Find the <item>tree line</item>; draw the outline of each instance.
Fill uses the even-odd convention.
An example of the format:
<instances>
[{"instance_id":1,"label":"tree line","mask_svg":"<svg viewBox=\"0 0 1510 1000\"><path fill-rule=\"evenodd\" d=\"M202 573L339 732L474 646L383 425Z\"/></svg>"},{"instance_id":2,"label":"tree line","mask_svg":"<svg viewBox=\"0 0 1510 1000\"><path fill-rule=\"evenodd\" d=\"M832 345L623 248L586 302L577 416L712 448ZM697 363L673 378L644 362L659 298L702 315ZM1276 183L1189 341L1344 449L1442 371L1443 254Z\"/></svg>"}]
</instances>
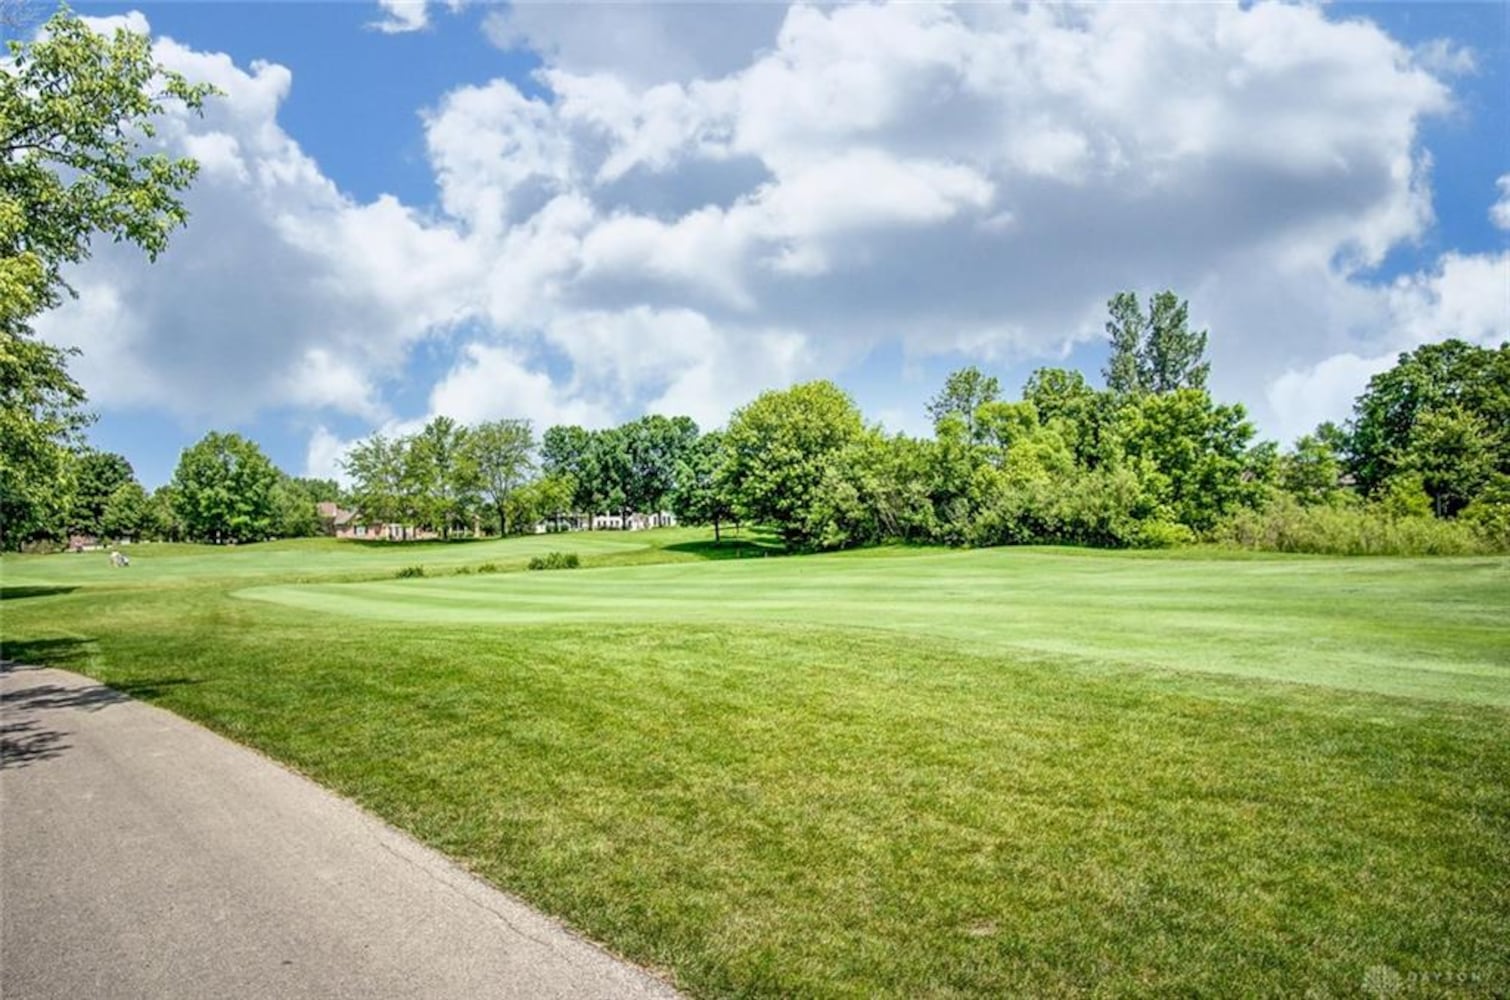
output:
<instances>
[{"instance_id":1,"label":"tree line","mask_svg":"<svg viewBox=\"0 0 1510 1000\"><path fill-rule=\"evenodd\" d=\"M721 526L740 521L772 526L790 549L829 549L892 542L979 546L1044 543L1154 548L1204 540L1297 551L1502 551L1510 548L1510 344L1491 350L1451 339L1401 355L1396 366L1372 379L1345 426L1325 423L1286 450L1259 439L1242 406L1217 402L1207 389L1206 332L1189 329L1187 304L1165 291L1143 306L1130 292L1108 302L1109 356L1099 388L1077 370L1041 367L1028 378L1017 399L1004 399L999 379L972 366L953 372L926 406L935 430L930 438L891 433L866 421L850 397L832 382L815 381L765 393L733 413L726 428L703 433L690 418L650 415L607 429L554 425L537 438L527 419L498 420L468 427L442 415L409 436L374 435L352 447L344 463L351 485L286 476L239 435L212 434L185 452L171 483L147 497L120 456L88 454L80 458L73 530L219 541L315 534L325 529L313 508L320 499L351 505L370 523L402 523L443 535L507 534L566 525L568 517L672 511L683 523Z\"/></svg>"}]
</instances>

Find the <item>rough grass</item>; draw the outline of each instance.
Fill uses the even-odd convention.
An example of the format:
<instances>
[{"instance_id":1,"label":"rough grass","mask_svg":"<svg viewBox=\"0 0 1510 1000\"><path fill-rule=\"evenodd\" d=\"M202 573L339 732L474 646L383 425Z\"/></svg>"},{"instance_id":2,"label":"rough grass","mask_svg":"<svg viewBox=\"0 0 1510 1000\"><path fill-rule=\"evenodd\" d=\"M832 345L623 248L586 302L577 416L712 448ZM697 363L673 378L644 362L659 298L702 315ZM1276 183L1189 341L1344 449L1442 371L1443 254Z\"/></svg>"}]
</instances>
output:
<instances>
[{"instance_id":1,"label":"rough grass","mask_svg":"<svg viewBox=\"0 0 1510 1000\"><path fill-rule=\"evenodd\" d=\"M264 601L229 597L230 584L70 590L68 555L16 593L5 560L5 655L79 668L260 748L345 793L618 950L705 996L1352 995L1383 965L1431 992L1495 995L1510 990L1510 741L1502 696L1509 646L1505 560L1436 562L1178 558L1051 551L947 554L900 552L431 579L356 586L256 589ZM1254 679L1276 657L1304 684ZM1357 691L1373 665L1402 692ZM385 615L383 627L353 626L352 613ZM505 547L489 558L520 565Z\"/></svg>"}]
</instances>

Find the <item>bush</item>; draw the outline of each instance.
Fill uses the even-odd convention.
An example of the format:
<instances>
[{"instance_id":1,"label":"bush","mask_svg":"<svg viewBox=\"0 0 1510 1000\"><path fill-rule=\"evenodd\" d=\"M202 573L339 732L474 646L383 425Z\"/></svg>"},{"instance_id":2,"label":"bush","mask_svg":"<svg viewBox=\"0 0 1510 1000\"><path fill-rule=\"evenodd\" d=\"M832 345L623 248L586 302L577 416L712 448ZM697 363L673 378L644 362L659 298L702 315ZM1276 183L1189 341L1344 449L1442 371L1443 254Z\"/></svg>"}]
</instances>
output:
<instances>
[{"instance_id":1,"label":"bush","mask_svg":"<svg viewBox=\"0 0 1510 1000\"><path fill-rule=\"evenodd\" d=\"M424 567L420 565L412 565L399 569L395 575L398 579L424 577L426 574Z\"/></svg>"},{"instance_id":2,"label":"bush","mask_svg":"<svg viewBox=\"0 0 1510 1000\"><path fill-rule=\"evenodd\" d=\"M1400 556L1484 554L1507 551L1506 540L1468 520L1445 520L1422 514L1399 515L1391 512L1400 508L1378 503L1359 507L1315 506L1303 507L1288 499L1277 500L1261 511L1242 510L1213 531L1213 540L1246 548L1280 552L1338 555L1377 555Z\"/></svg>"},{"instance_id":3,"label":"bush","mask_svg":"<svg viewBox=\"0 0 1510 1000\"><path fill-rule=\"evenodd\" d=\"M531 558L528 564L528 570L545 570L574 569L580 567L580 559L576 553L551 552L543 556L536 556Z\"/></svg>"},{"instance_id":4,"label":"bush","mask_svg":"<svg viewBox=\"0 0 1510 1000\"><path fill-rule=\"evenodd\" d=\"M475 571L480 574L487 574L500 572L500 567L494 563L490 562L479 565Z\"/></svg>"},{"instance_id":5,"label":"bush","mask_svg":"<svg viewBox=\"0 0 1510 1000\"><path fill-rule=\"evenodd\" d=\"M1166 520L1153 520L1142 523L1138 528L1136 544L1143 548L1170 548L1190 544L1195 541L1194 532L1184 524Z\"/></svg>"}]
</instances>

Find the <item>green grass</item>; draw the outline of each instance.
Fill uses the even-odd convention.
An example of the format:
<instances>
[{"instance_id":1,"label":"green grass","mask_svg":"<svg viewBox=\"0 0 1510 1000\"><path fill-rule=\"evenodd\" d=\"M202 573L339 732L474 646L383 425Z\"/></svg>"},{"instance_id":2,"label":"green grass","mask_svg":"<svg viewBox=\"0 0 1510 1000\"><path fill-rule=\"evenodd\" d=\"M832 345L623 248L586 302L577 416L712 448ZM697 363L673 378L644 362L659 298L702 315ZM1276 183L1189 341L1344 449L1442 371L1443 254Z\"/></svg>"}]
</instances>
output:
<instances>
[{"instance_id":1,"label":"green grass","mask_svg":"<svg viewBox=\"0 0 1510 1000\"><path fill-rule=\"evenodd\" d=\"M1306 995L1357 996L1367 969L1386 964L1405 976L1460 976L1467 995L1510 991L1510 698L1510 560L1351 560L1097 553L1065 550L898 550L767 560L760 538L714 549L690 531L612 537L640 548L588 551L586 534L480 544L454 567L490 561L514 567L549 549L580 551L588 568L574 572L386 579L429 556L291 546L282 550L174 554L174 572L98 571L73 556L3 561L5 655L79 668L272 754L358 801L631 958L668 972L687 990L705 996ZM367 583L294 585L324 571Z\"/></svg>"},{"instance_id":2,"label":"green grass","mask_svg":"<svg viewBox=\"0 0 1510 1000\"><path fill-rule=\"evenodd\" d=\"M35 556L6 554L3 563L4 587L61 586L156 587L189 584L200 585L268 578L299 580L361 579L388 576L409 565L422 565L428 574L442 574L490 562L511 568L524 566L530 556L559 549L569 536L571 547L585 555L623 555L659 547L676 538L700 539L700 533L672 531L653 533L663 537L650 541L650 533L596 532L497 539L397 543L327 539L303 539L224 547L169 543L147 543L121 547L132 565L120 570L110 564L108 551Z\"/></svg>"}]
</instances>

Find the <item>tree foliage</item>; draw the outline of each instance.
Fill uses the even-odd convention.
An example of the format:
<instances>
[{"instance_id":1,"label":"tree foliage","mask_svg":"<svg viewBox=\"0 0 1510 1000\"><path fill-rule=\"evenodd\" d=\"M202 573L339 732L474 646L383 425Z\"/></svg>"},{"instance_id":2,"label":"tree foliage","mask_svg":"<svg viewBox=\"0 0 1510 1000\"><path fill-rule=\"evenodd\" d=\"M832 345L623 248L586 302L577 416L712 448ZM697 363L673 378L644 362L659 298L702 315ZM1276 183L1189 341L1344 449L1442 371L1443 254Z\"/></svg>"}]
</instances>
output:
<instances>
[{"instance_id":1,"label":"tree foliage","mask_svg":"<svg viewBox=\"0 0 1510 1000\"><path fill-rule=\"evenodd\" d=\"M812 507L833 455L859 437L863 430L861 415L850 398L830 381L813 381L784 390L767 392L733 414L726 435L727 454L724 477L746 519L776 526L789 546L806 545L813 537Z\"/></svg>"},{"instance_id":2,"label":"tree foliage","mask_svg":"<svg viewBox=\"0 0 1510 1000\"><path fill-rule=\"evenodd\" d=\"M205 542L247 542L265 540L275 532L275 491L281 475L257 445L237 434L212 432L182 453L172 481L173 508L188 539Z\"/></svg>"},{"instance_id":3,"label":"tree foliage","mask_svg":"<svg viewBox=\"0 0 1510 1000\"><path fill-rule=\"evenodd\" d=\"M974 435L976 421L975 416L979 406L1000 399L1000 382L996 377L984 375L976 366L969 366L950 373L942 390L927 403L927 412L936 427L947 416L958 416L964 423L969 434Z\"/></svg>"},{"instance_id":4,"label":"tree foliage","mask_svg":"<svg viewBox=\"0 0 1510 1000\"><path fill-rule=\"evenodd\" d=\"M172 101L198 112L212 88L193 84L155 62L148 37L122 29L109 38L94 32L64 7L29 42L9 41L7 59L0 63L0 544L11 548L27 538L59 534L72 510L73 475L69 456L89 418L83 411L84 392L66 371L68 352L34 341L29 323L35 315L60 303L67 292L63 268L86 259L97 235L135 244L154 259L188 215L179 198L198 168L191 158L172 159L144 148L154 135L154 119Z\"/></svg>"},{"instance_id":5,"label":"tree foliage","mask_svg":"<svg viewBox=\"0 0 1510 1000\"><path fill-rule=\"evenodd\" d=\"M1394 367L1373 377L1356 403L1345 446L1347 469L1366 496L1383 495L1392 477L1410 472L1420 475L1436 509L1445 516L1459 512L1494 474L1510 475L1510 343L1487 349L1451 338L1400 355Z\"/></svg>"},{"instance_id":6,"label":"tree foliage","mask_svg":"<svg viewBox=\"0 0 1510 1000\"><path fill-rule=\"evenodd\" d=\"M1183 389L1205 389L1210 367L1204 358L1208 337L1206 331L1190 331L1188 321L1188 302L1180 299L1170 290L1154 294L1145 315L1135 292L1120 292L1107 303L1110 316L1106 326L1111 348L1104 374L1108 390L1118 396L1168 393Z\"/></svg>"},{"instance_id":7,"label":"tree foliage","mask_svg":"<svg viewBox=\"0 0 1510 1000\"><path fill-rule=\"evenodd\" d=\"M475 501L482 484L476 460L477 454L470 444L471 430L447 416L436 416L408 441L403 454L401 481L406 508L418 524L446 536L459 526L464 526L475 511Z\"/></svg>"},{"instance_id":8,"label":"tree foliage","mask_svg":"<svg viewBox=\"0 0 1510 1000\"><path fill-rule=\"evenodd\" d=\"M108 533L103 524L106 507L115 491L135 480L134 470L125 457L115 453L86 450L76 456L74 471L75 489L68 527L70 531L90 535L100 535Z\"/></svg>"},{"instance_id":9,"label":"tree foliage","mask_svg":"<svg viewBox=\"0 0 1510 1000\"><path fill-rule=\"evenodd\" d=\"M670 497L670 508L679 520L691 524L710 524L714 529L716 542L721 540L721 525L736 518L734 501L723 471L726 453L723 432L713 431L699 437L681 456L675 474L675 484Z\"/></svg>"},{"instance_id":10,"label":"tree foliage","mask_svg":"<svg viewBox=\"0 0 1510 1000\"><path fill-rule=\"evenodd\" d=\"M527 483L534 464L535 438L530 420L504 419L480 424L470 429L466 444L469 460L476 473L478 487L497 515L500 533L506 534L535 517L510 517L509 499L514 492Z\"/></svg>"}]
</instances>

